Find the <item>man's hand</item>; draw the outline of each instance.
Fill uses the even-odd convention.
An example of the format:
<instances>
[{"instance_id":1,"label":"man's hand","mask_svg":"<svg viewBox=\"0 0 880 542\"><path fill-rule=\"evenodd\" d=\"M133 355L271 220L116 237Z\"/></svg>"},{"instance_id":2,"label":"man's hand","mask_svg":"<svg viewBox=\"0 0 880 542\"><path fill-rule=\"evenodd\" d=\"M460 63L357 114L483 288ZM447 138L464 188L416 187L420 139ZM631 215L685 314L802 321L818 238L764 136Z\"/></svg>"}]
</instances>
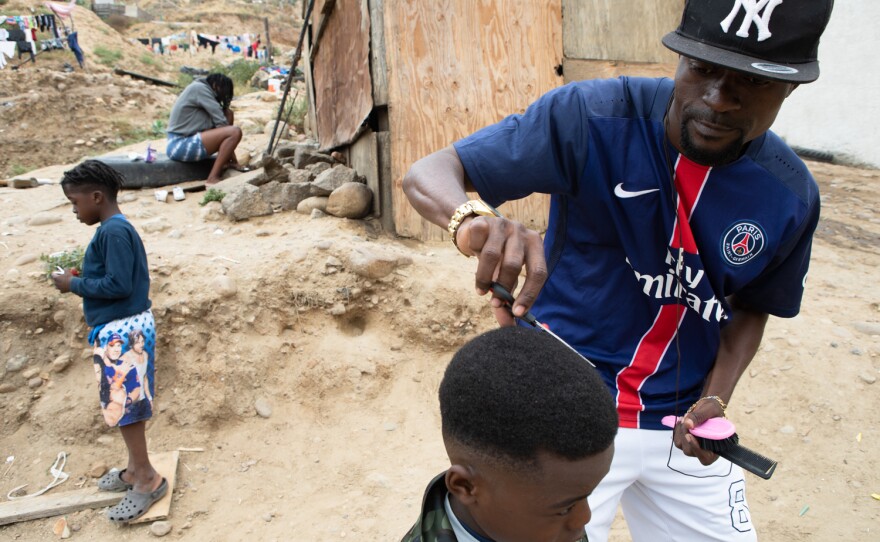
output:
<instances>
[{"instance_id":1,"label":"man's hand","mask_svg":"<svg viewBox=\"0 0 880 542\"><path fill-rule=\"evenodd\" d=\"M71 268L61 273L53 273L52 278L54 285L60 292L65 293L70 292L70 284L73 277L77 274L75 269Z\"/></svg>"},{"instance_id":2,"label":"man's hand","mask_svg":"<svg viewBox=\"0 0 880 542\"><path fill-rule=\"evenodd\" d=\"M711 465L719 456L713 452L702 449L694 435L690 434L689 430L714 417L724 417L724 412L721 406L716 400L706 399L698 402L691 412L686 414L674 428L673 439L675 444L685 455L698 458L702 465Z\"/></svg>"},{"instance_id":3,"label":"man's hand","mask_svg":"<svg viewBox=\"0 0 880 542\"><path fill-rule=\"evenodd\" d=\"M505 218L480 216L465 219L459 227L456 237L457 244L464 253L478 257L478 265L475 277L475 284L478 295L486 295L492 282L498 282L510 292L515 292L521 270L525 267L526 275L525 281L511 308L515 316L522 316L530 309L547 278L548 273L540 234L527 228L522 224ZM496 319L501 326L514 325L514 319L499 299L493 297L492 304Z\"/></svg>"}]
</instances>

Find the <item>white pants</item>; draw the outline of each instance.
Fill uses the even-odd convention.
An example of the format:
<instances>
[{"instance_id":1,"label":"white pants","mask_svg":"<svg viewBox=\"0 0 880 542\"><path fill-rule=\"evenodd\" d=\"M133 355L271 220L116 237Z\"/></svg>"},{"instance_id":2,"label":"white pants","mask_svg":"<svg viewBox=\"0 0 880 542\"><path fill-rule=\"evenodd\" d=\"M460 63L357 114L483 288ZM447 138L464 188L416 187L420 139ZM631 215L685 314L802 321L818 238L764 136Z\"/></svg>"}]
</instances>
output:
<instances>
[{"instance_id":1,"label":"white pants","mask_svg":"<svg viewBox=\"0 0 880 542\"><path fill-rule=\"evenodd\" d=\"M673 431L620 428L615 441L615 452L610 471L588 499L592 512L592 518L586 529L590 542L605 542L620 502L633 542L757 541L745 495L745 483L742 469L721 458L709 466L704 466L695 458L685 456L671 441Z\"/></svg>"}]
</instances>

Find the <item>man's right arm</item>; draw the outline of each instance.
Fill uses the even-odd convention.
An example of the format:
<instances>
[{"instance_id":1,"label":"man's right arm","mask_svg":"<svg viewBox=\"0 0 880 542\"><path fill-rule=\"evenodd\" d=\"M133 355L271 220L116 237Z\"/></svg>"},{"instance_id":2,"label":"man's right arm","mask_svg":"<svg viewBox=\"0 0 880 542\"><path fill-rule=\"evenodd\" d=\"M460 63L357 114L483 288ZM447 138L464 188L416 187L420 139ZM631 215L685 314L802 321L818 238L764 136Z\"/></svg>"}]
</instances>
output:
<instances>
[{"instance_id":1,"label":"man's right arm","mask_svg":"<svg viewBox=\"0 0 880 542\"><path fill-rule=\"evenodd\" d=\"M526 267L526 279L514 303L513 310L518 317L526 313L534 302L547 277L547 269L540 235L517 222L503 218L478 216L465 218L459 226L456 237L457 246L464 254L476 256L478 260L475 282L478 295L488 293L491 282L497 281L511 292L515 291L522 268ZM403 181L403 189L414 208L426 219L445 229L456 208L469 200L466 190L474 190L454 146L449 146L426 157L413 164ZM493 302L496 318L503 325L512 325L513 321L496 298Z\"/></svg>"}]
</instances>

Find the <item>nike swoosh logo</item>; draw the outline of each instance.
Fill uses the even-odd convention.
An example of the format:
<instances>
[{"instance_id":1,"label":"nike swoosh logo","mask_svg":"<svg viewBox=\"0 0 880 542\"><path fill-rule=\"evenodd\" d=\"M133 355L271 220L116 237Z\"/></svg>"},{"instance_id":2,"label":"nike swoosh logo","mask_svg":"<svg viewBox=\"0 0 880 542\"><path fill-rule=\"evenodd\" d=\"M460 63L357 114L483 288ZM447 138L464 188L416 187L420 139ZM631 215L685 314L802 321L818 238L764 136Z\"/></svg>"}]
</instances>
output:
<instances>
[{"instance_id":1,"label":"nike swoosh logo","mask_svg":"<svg viewBox=\"0 0 880 542\"><path fill-rule=\"evenodd\" d=\"M643 190L639 191L628 191L623 189L623 183L620 183L614 187L614 194L618 197L623 199L636 197L657 191L659 191L659 188Z\"/></svg>"}]
</instances>

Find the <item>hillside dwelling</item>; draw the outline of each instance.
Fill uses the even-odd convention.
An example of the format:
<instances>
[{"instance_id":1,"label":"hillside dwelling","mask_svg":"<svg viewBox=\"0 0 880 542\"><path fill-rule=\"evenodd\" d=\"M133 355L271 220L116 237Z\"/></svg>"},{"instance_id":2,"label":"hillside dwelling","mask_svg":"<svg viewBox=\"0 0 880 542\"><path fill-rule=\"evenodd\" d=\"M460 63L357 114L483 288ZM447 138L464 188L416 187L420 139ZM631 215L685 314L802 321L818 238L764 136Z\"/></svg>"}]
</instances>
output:
<instances>
[{"instance_id":1,"label":"hillside dwelling","mask_svg":"<svg viewBox=\"0 0 880 542\"><path fill-rule=\"evenodd\" d=\"M653 0L482 0L315 0L303 55L310 105L308 122L324 151L339 150L348 156L349 164L365 177L374 194L374 212L388 232L424 240L449 238L444 230L422 219L409 204L401 188L405 173L414 161L512 113L521 113L543 93L573 80L623 75L672 76L677 57L661 45L660 38L678 25L684 0L660 2ZM543 232L550 198L538 195L502 205L501 212Z\"/></svg>"}]
</instances>

